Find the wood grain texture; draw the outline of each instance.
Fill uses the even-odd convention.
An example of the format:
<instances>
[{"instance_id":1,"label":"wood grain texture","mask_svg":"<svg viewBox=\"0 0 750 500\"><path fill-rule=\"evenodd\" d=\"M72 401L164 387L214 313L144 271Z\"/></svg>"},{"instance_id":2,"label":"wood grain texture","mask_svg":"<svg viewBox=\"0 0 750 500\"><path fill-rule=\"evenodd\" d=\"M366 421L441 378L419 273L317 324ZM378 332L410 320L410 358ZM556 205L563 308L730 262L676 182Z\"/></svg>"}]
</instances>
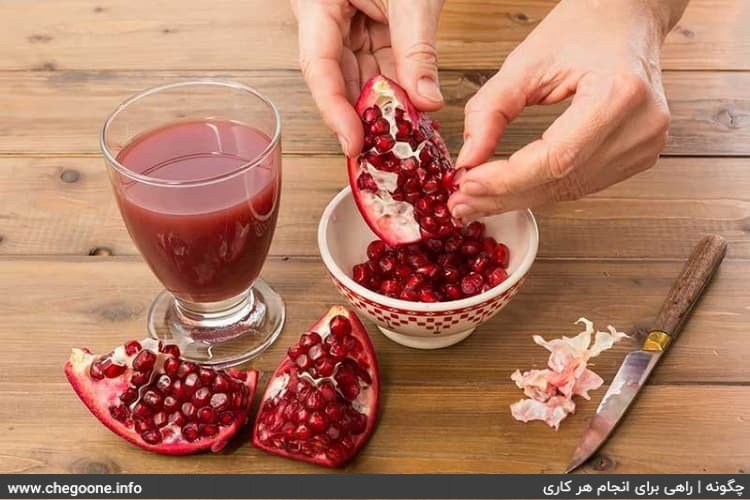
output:
<instances>
[{"instance_id":1,"label":"wood grain texture","mask_svg":"<svg viewBox=\"0 0 750 500\"><path fill-rule=\"evenodd\" d=\"M541 230L540 258L685 258L702 233L720 233L730 241L730 258L750 258L750 159L664 158L651 170L581 201L544 207L535 210ZM124 227L109 186L103 160L99 158L47 158L2 157L0 163L0 255L86 255L102 248L116 255L132 255L137 253ZM283 166L284 184L280 220L270 253L279 256L318 256L316 234L319 217L328 202L347 182L343 156L309 157L285 156Z\"/></svg>"},{"instance_id":2,"label":"wood grain texture","mask_svg":"<svg viewBox=\"0 0 750 500\"><path fill-rule=\"evenodd\" d=\"M150 86L198 77L215 76L234 79L250 84L268 95L278 105L282 115L284 152L299 154L340 153L338 142L322 121L298 71L266 71L178 72L84 72L78 71L4 72L0 76L0 154L29 153L55 154L60 153L98 153L98 136L105 117L125 98ZM664 82L672 114L671 137L665 155L749 155L750 148L750 73L732 72L676 72L664 73ZM443 71L441 82L447 105L437 116L442 125L441 130L451 150L456 151L461 146L465 103L489 77L491 73L472 71ZM567 103L528 108L506 131L498 152L507 154L538 138L546 128L566 107Z\"/></svg>"},{"instance_id":3,"label":"wood grain texture","mask_svg":"<svg viewBox=\"0 0 750 500\"><path fill-rule=\"evenodd\" d=\"M577 334L581 328L571 323L584 315L603 328L608 322L637 336L654 318L680 270L682 262L536 262L526 283L511 304L464 342L450 349L431 351L411 350L388 341L371 326L367 325L379 354L384 387L411 384L430 386L452 385L471 387L477 384L505 384L511 372L518 368L544 367L548 352L531 342L533 333L549 338ZM127 339L145 337L145 319L148 307L160 287L145 264L135 257L5 258L0 259L0 296L6 297L0 334L10 352L3 363L3 376L16 381L24 380L30 356L36 352L34 363L41 371L35 380L42 385L59 381L61 367L71 347L83 345L104 352ZM750 317L749 261L726 261L687 326L680 341L663 361L651 381L655 384L722 383L750 383L746 361L750 356L747 328ZM287 322L280 340L252 365L267 372L273 370L291 343L333 304L345 303L330 281L320 260L311 258L273 259L267 262L262 275L281 293L288 307ZM597 359L596 370L607 380L614 375L624 353L641 344L634 340ZM43 307L44 314L34 314Z\"/></svg>"},{"instance_id":4,"label":"wood grain texture","mask_svg":"<svg viewBox=\"0 0 750 500\"><path fill-rule=\"evenodd\" d=\"M658 314L654 324L654 329L667 333L673 341L678 337L693 308L700 298L724 259L727 248L727 243L723 238L717 235L710 235L703 238L696 246L688 258L674 284L667 296Z\"/></svg>"},{"instance_id":5,"label":"wood grain texture","mask_svg":"<svg viewBox=\"0 0 750 500\"><path fill-rule=\"evenodd\" d=\"M105 69L184 69L207 70L234 69L297 69L296 25L287 1L250 0L246 1L221 0L208 3L197 0L180 2L135 0L130 1L114 0L45 0L31 3L17 0L8 0L0 4L0 14L4 27L0 35L0 70L23 70L45 68L100 70ZM446 68L494 70L507 55L543 18L555 4L557 0L448 0L442 13L438 44L441 65ZM664 68L695 69L750 69L750 39L746 27L750 21L750 5L742 0L693 0L682 20L666 41L662 58Z\"/></svg>"},{"instance_id":6,"label":"wood grain texture","mask_svg":"<svg viewBox=\"0 0 750 500\"><path fill-rule=\"evenodd\" d=\"M530 473L539 472L560 473L596 406L596 401L583 401L556 433L541 423L523 424L512 420L507 406L519 398L519 391L508 381L500 385L445 386L385 385L380 423L368 445L343 472L418 473ZM174 458L146 453L115 436L97 422L80 403L61 375L56 383L43 385L20 381L4 385L0 391L0 419L3 423L3 450L0 456L0 473L105 472L141 473L319 473L324 471L314 466L264 454L249 445L249 428L240 434L230 448L221 453ZM633 410L595 461L582 470L587 472L734 473L750 468L750 387L696 385L646 387ZM668 435L652 422L672 422ZM19 420L17 408L24 408L26 416ZM721 411L717 411L717 401L723 402ZM38 397L40 389L44 391L44 399Z\"/></svg>"}]
</instances>

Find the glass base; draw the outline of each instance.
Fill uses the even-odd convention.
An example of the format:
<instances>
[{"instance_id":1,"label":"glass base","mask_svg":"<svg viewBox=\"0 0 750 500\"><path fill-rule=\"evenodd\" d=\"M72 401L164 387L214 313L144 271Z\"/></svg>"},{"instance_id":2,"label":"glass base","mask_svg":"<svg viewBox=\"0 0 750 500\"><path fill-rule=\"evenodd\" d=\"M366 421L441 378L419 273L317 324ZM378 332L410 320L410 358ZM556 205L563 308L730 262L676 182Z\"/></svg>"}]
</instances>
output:
<instances>
[{"instance_id":1,"label":"glass base","mask_svg":"<svg viewBox=\"0 0 750 500\"><path fill-rule=\"evenodd\" d=\"M180 347L183 358L197 363L219 367L228 367L243 363L258 356L274 342L281 332L285 319L285 307L280 295L259 278L252 287L238 296L218 303L204 304L195 304L179 300L165 289L154 301L148 313L148 331L152 338L176 344Z\"/></svg>"}]
</instances>

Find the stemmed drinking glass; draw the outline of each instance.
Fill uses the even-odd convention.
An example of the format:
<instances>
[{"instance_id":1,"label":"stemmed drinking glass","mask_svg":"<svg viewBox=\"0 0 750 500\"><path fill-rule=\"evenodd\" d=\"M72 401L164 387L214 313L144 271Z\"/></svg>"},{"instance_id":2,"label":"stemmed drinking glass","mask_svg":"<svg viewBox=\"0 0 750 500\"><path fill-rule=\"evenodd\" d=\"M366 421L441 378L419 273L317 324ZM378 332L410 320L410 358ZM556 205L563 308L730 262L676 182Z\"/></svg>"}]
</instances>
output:
<instances>
[{"instance_id":1,"label":"stemmed drinking glass","mask_svg":"<svg viewBox=\"0 0 750 500\"><path fill-rule=\"evenodd\" d=\"M252 88L239 83L214 80L199 80L159 86L135 95L117 107L107 119L101 132L100 143L119 208L129 233L151 270L166 288L154 301L148 314L148 331L152 337L179 344L185 357L206 364L227 366L248 360L265 350L279 335L286 315L282 298L259 276L270 246L277 219L281 185L281 126L278 111L270 100Z\"/></svg>"}]
</instances>

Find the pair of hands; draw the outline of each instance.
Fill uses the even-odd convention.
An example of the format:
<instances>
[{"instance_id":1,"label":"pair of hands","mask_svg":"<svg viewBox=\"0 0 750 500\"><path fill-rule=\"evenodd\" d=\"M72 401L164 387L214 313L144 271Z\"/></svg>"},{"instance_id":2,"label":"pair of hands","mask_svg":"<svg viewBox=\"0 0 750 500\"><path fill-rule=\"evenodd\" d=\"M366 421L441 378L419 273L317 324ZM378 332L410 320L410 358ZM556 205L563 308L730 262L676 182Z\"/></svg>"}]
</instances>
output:
<instances>
[{"instance_id":1,"label":"pair of hands","mask_svg":"<svg viewBox=\"0 0 750 500\"><path fill-rule=\"evenodd\" d=\"M669 113L662 85L659 52L664 36L679 18L689 0L562 0L526 39L506 59L499 71L467 102L465 110L464 142L456 161L457 168L466 168L458 178L459 188L447 203L454 217L465 221L518 208L529 208L552 201L573 200L612 185L652 166L666 143ZM438 83L436 35L443 0L291 0L299 25L300 62L305 80L327 125L338 135L344 153L351 157L361 152L363 133L360 120L353 107L363 83L379 72L401 83L417 108L427 112L439 109L444 104ZM571 104L540 137L506 159L492 160L492 155L507 125L527 106L555 104L573 95Z\"/></svg>"}]
</instances>

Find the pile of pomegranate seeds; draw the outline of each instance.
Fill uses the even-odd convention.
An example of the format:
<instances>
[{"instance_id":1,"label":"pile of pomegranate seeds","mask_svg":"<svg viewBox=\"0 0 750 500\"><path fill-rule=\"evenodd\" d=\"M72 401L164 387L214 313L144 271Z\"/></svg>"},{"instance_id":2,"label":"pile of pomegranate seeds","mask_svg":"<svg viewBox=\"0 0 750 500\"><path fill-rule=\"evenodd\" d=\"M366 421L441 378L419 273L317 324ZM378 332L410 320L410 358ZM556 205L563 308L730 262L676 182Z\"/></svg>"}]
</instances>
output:
<instances>
[{"instance_id":1,"label":"pile of pomegranate seeds","mask_svg":"<svg viewBox=\"0 0 750 500\"><path fill-rule=\"evenodd\" d=\"M183 454L209 449L219 451L245 422L257 378L256 372L226 371L203 367L180 359L180 349L175 345L164 345L152 339L128 342L108 354L96 356L85 350L75 349L66 367L66 374L80 398L99 419L114 432L137 445L153 451L168 454Z\"/></svg>"},{"instance_id":2,"label":"pile of pomegranate seeds","mask_svg":"<svg viewBox=\"0 0 750 500\"><path fill-rule=\"evenodd\" d=\"M475 221L463 228L454 228L446 235L403 246L391 247L381 240L372 241L367 248L368 261L353 266L352 277L357 283L371 290L393 298L417 302L436 302L456 300L476 295L500 284L506 279L510 254L507 246L486 235L484 223Z\"/></svg>"},{"instance_id":3,"label":"pile of pomegranate seeds","mask_svg":"<svg viewBox=\"0 0 750 500\"><path fill-rule=\"evenodd\" d=\"M373 348L361 323L352 313L341 307L335 307L308 332L303 334L298 342L289 348L287 356L272 376L262 401L254 432L253 443L260 448L278 455L328 466L339 466L352 458L364 443L374 427L379 399L377 364Z\"/></svg>"},{"instance_id":4,"label":"pile of pomegranate seeds","mask_svg":"<svg viewBox=\"0 0 750 500\"><path fill-rule=\"evenodd\" d=\"M426 238L446 236L454 230L454 222L446 204L449 196L456 188L454 181L455 173L445 144L438 131L439 124L414 108L404 91L394 82L378 74L366 84L356 106L362 120L364 131L364 151L357 157L348 159L349 175L355 200L366 221L381 240L393 245L412 243Z\"/></svg>"}]
</instances>

